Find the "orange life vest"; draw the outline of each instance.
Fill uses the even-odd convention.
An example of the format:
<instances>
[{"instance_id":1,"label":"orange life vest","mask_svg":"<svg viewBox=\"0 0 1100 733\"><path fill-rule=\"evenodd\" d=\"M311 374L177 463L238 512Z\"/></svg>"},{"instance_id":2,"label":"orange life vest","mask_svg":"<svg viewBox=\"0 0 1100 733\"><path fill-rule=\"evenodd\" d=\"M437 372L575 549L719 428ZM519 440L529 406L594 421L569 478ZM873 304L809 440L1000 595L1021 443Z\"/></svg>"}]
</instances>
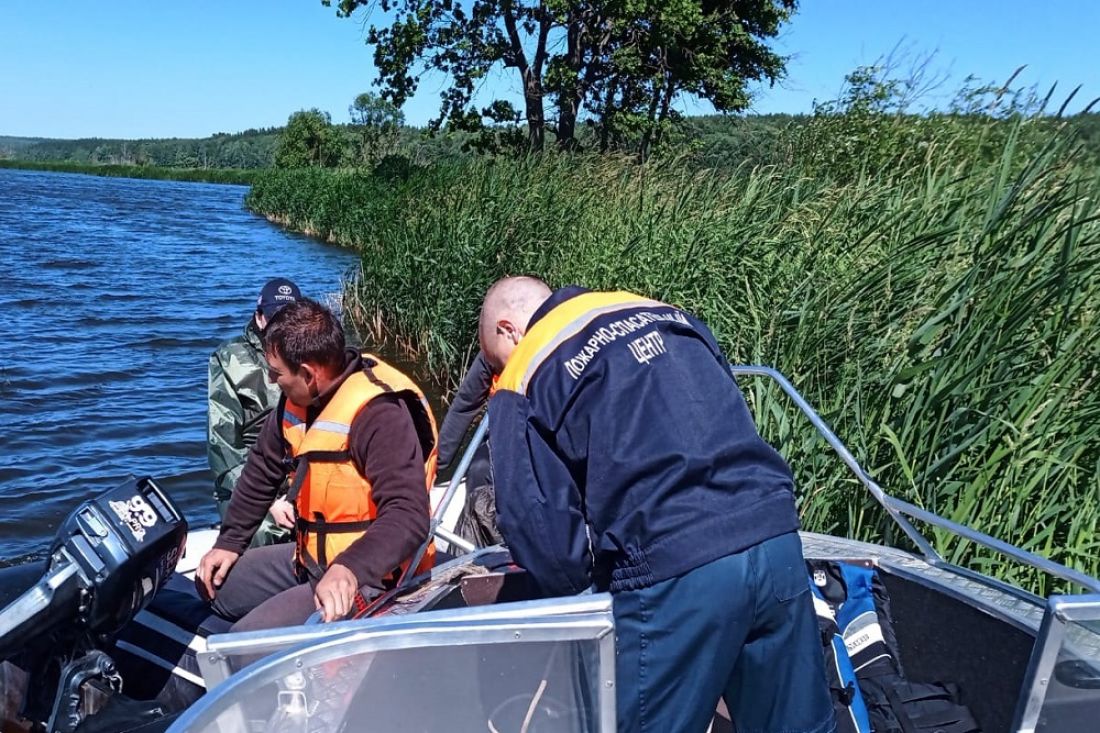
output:
<instances>
[{"instance_id":1,"label":"orange life vest","mask_svg":"<svg viewBox=\"0 0 1100 733\"><path fill-rule=\"evenodd\" d=\"M436 475L438 433L430 406L420 388L401 372L372 355L363 354L364 369L349 376L307 429L305 410L284 399L280 401L280 420L291 467L288 500L294 503L298 514L295 563L317 580L335 558L365 533L379 511L372 497L371 483L354 467L349 450L349 435L352 422L371 400L383 394L395 394L404 399L412 415L425 460L425 490L430 490ZM430 541L415 572L427 571L434 562L435 544ZM408 558L382 581L388 584L394 582L412 559Z\"/></svg>"}]
</instances>

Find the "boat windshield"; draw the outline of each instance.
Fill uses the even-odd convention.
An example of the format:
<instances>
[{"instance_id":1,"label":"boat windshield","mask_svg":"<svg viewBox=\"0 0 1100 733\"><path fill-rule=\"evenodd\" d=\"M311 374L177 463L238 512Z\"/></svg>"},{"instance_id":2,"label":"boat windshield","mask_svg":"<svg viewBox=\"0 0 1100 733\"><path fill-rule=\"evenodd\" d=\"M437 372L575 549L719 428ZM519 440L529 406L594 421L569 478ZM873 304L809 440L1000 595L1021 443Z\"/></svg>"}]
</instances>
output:
<instances>
[{"instance_id":1,"label":"boat windshield","mask_svg":"<svg viewBox=\"0 0 1100 733\"><path fill-rule=\"evenodd\" d=\"M1035 646L1024 689L1017 729L1021 733L1091 733L1097 729L1096 715L1100 705L1100 595L1052 598Z\"/></svg>"},{"instance_id":2,"label":"boat windshield","mask_svg":"<svg viewBox=\"0 0 1100 733\"><path fill-rule=\"evenodd\" d=\"M410 730L563 732L615 730L613 621L608 598L603 610L527 619L470 619L444 611L416 615L399 624L389 623L373 629L368 620L359 630L297 646L254 663L216 687L170 727L170 731L205 733L261 731L265 733Z\"/></svg>"}]
</instances>

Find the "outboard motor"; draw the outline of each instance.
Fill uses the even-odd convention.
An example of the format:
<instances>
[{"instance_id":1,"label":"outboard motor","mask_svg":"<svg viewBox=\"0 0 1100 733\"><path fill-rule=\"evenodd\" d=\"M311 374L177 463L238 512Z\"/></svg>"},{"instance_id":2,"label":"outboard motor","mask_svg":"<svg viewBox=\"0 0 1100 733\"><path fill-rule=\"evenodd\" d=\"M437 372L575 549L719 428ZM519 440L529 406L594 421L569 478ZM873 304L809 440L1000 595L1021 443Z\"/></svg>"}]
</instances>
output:
<instances>
[{"instance_id":1,"label":"outboard motor","mask_svg":"<svg viewBox=\"0 0 1100 733\"><path fill-rule=\"evenodd\" d=\"M108 695L118 682L112 659L95 648L114 634L146 606L173 571L186 543L187 522L166 495L150 478L133 479L80 505L62 524L51 547L47 568L40 580L0 612L0 664L11 659L26 673L29 696L24 706L31 719L46 719L35 707L50 706L47 730L72 731L90 711L85 683L98 679Z\"/></svg>"}]
</instances>

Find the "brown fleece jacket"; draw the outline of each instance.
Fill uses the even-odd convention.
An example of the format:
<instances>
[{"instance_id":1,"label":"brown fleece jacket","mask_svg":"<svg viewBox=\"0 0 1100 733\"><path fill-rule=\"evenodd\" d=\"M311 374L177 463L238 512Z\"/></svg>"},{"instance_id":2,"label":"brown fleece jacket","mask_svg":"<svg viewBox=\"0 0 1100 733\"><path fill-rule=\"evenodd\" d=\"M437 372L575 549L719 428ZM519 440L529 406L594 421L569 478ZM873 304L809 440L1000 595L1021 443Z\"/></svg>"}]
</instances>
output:
<instances>
[{"instance_id":1,"label":"brown fleece jacket","mask_svg":"<svg viewBox=\"0 0 1100 733\"><path fill-rule=\"evenodd\" d=\"M353 572L361 587L382 588L381 579L413 554L428 535L430 507L425 484L424 459L411 415L402 399L392 395L381 395L370 402L353 420L349 434L349 449L354 466L372 484L372 497L378 508L378 515L365 534L330 562L342 564ZM266 420L258 440L251 450L230 502L215 548L243 553L286 478L285 451L279 422L273 418ZM312 424L346 378L363 367L359 355L349 349L348 363L340 378L307 409L307 427Z\"/></svg>"}]
</instances>

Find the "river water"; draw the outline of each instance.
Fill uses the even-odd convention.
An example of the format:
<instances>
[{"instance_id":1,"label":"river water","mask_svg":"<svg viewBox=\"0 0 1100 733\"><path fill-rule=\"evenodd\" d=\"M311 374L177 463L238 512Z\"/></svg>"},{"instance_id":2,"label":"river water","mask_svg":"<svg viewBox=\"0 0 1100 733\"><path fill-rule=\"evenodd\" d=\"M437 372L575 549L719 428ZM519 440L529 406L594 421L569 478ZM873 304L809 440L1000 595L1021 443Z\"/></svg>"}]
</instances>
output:
<instances>
[{"instance_id":1,"label":"river water","mask_svg":"<svg viewBox=\"0 0 1100 733\"><path fill-rule=\"evenodd\" d=\"M6 273L0 283L0 395L4 401L5 450L0 451L0 566L43 555L60 521L81 501L134 475L151 475L170 493L194 527L216 520L205 453L207 360L218 343L240 333L251 314L261 285L272 276L289 276L311 297L330 302L339 296L342 280L357 262L354 253L286 232L243 210L244 187L110 178L0 169L0 248Z\"/></svg>"}]
</instances>

